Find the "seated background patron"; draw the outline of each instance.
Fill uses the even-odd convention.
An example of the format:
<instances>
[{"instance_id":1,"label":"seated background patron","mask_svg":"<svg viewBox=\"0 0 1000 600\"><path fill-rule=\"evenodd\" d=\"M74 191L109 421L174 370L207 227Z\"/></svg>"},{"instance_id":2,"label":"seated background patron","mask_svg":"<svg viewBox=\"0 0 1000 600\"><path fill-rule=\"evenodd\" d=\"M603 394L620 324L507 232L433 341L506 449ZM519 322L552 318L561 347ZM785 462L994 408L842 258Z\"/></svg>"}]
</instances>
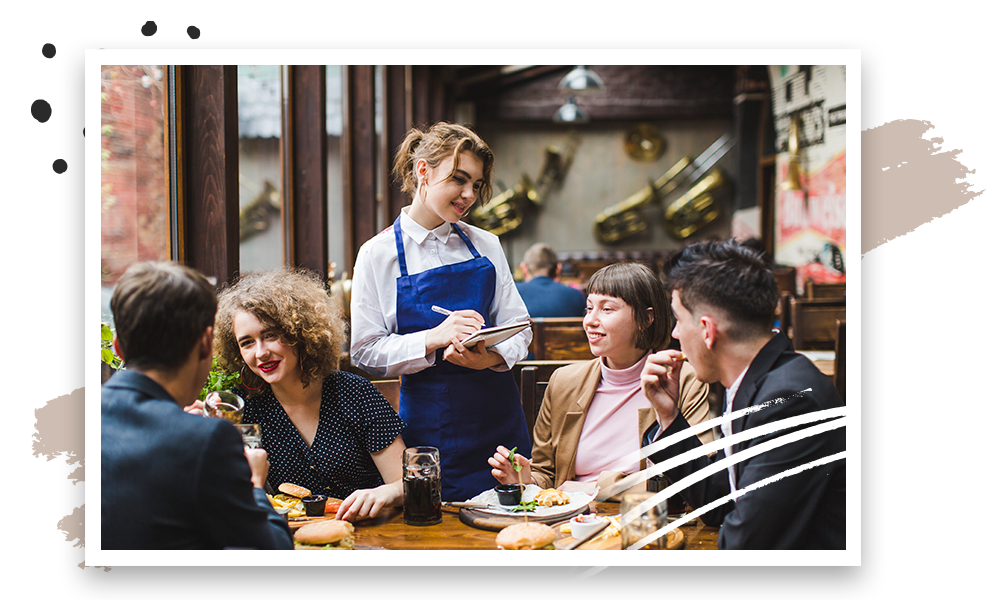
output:
<instances>
[{"instance_id":1,"label":"seated background patron","mask_svg":"<svg viewBox=\"0 0 1000 600\"><path fill-rule=\"evenodd\" d=\"M581 291L557 282L561 268L556 255L549 245L542 243L536 243L527 250L520 265L523 278L523 282L516 282L516 287L524 302L531 318L579 317L584 315L586 310L586 298Z\"/></svg>"},{"instance_id":2,"label":"seated background patron","mask_svg":"<svg viewBox=\"0 0 1000 600\"><path fill-rule=\"evenodd\" d=\"M188 414L182 408L195 401L211 369L214 318L217 304L215 291L205 278L190 268L171 263L142 263L131 266L117 282L110 303L117 331L114 346L127 368L114 374L101 389L101 549L221 549L230 548L293 549L292 538L284 519L274 511L263 489L269 466L265 450L244 448L240 432L228 421Z\"/></svg>"}]
</instances>

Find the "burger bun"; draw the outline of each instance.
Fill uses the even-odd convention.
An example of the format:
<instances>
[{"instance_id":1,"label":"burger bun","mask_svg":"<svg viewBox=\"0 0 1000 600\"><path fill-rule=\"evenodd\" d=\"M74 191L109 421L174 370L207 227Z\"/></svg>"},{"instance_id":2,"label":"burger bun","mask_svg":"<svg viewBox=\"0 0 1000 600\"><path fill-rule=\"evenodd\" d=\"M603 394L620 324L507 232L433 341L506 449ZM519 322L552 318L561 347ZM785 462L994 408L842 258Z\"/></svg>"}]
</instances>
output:
<instances>
[{"instance_id":1,"label":"burger bun","mask_svg":"<svg viewBox=\"0 0 1000 600\"><path fill-rule=\"evenodd\" d=\"M499 549L520 550L549 549L554 548L553 543L556 537L556 531L547 525L535 522L527 522L511 525L504 528L497 534L496 542Z\"/></svg>"}]
</instances>

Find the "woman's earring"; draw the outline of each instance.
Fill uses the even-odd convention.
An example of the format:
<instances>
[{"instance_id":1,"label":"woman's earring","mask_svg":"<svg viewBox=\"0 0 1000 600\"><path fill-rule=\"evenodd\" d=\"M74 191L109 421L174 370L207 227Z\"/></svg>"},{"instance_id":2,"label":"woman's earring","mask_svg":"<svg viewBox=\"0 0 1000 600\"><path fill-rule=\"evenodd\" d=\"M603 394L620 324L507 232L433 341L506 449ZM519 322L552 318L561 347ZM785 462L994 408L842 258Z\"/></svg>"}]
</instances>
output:
<instances>
[{"instance_id":1,"label":"woman's earring","mask_svg":"<svg viewBox=\"0 0 1000 600\"><path fill-rule=\"evenodd\" d=\"M249 390L254 391L259 390L264 384L264 380L254 374L252 375L261 382L256 387L252 387L246 383L244 376L245 376L244 371L248 365L244 364L240 371L240 380L242 385Z\"/></svg>"}]
</instances>

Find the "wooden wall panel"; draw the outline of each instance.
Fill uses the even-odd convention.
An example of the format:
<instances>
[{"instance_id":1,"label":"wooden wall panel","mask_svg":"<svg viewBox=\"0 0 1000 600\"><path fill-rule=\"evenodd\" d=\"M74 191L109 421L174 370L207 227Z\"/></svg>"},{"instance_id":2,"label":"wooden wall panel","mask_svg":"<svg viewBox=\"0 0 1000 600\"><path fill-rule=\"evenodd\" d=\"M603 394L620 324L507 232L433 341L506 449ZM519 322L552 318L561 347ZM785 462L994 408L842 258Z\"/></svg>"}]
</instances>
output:
<instances>
[{"instance_id":1,"label":"wooden wall panel","mask_svg":"<svg viewBox=\"0 0 1000 600\"><path fill-rule=\"evenodd\" d=\"M292 215L293 245L292 265L315 271L326 277L329 252L328 229L327 190L328 186L326 132L326 67L322 65L291 66L291 123L292 133L290 142L292 171L291 184L293 207Z\"/></svg>"},{"instance_id":2,"label":"wooden wall panel","mask_svg":"<svg viewBox=\"0 0 1000 600\"><path fill-rule=\"evenodd\" d=\"M215 281L218 286L235 279L239 272L237 75L235 66L184 66L181 71L183 112L182 135L184 141L183 160L185 213L185 255L187 263Z\"/></svg>"}]
</instances>

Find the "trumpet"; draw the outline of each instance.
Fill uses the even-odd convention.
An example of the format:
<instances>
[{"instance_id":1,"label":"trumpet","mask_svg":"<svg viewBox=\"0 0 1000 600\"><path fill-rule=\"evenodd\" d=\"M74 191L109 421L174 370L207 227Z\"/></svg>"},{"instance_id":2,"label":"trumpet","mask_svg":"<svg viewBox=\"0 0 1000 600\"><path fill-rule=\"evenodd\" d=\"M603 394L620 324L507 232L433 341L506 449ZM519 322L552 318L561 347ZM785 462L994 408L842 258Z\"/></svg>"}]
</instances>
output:
<instances>
[{"instance_id":1,"label":"trumpet","mask_svg":"<svg viewBox=\"0 0 1000 600\"><path fill-rule=\"evenodd\" d=\"M720 188L726 184L726 179L721 169L715 168L705 177L693 186L679 198L670 204L664 212L664 221L668 233L678 239L685 239L695 232L718 218L720 212L711 192Z\"/></svg>"},{"instance_id":2,"label":"trumpet","mask_svg":"<svg viewBox=\"0 0 1000 600\"><path fill-rule=\"evenodd\" d=\"M681 181L680 174L688 169L692 162L690 156L685 156L658 179L618 204L604 209L597 217L594 224L595 235L604 243L614 243L624 238L643 232L648 226L648 219L642 210L646 206L654 202L659 202L661 198L675 189Z\"/></svg>"}]
</instances>

